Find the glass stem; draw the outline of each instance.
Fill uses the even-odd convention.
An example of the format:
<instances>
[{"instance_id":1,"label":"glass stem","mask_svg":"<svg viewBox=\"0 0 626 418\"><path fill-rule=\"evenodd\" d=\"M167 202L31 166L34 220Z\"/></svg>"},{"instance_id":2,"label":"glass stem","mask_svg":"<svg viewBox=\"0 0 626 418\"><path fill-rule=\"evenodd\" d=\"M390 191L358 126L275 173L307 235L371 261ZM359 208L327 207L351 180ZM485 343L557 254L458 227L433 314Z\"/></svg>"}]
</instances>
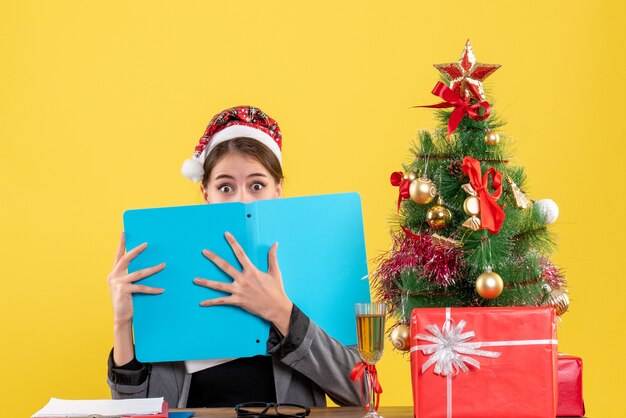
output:
<instances>
[{"instance_id":1,"label":"glass stem","mask_svg":"<svg viewBox=\"0 0 626 418\"><path fill-rule=\"evenodd\" d=\"M375 398L376 398L374 382L374 376L370 373L369 368L366 372L367 376L368 396L368 412L376 412Z\"/></svg>"}]
</instances>

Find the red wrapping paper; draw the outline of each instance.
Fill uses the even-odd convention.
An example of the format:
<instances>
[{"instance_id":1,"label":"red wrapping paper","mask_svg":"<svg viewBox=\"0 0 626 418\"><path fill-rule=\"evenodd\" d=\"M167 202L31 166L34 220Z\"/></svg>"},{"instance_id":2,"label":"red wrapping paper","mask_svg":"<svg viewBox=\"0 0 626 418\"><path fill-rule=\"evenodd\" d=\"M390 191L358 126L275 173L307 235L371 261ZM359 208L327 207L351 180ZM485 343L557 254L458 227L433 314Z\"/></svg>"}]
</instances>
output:
<instances>
[{"instance_id":1,"label":"red wrapping paper","mask_svg":"<svg viewBox=\"0 0 626 418\"><path fill-rule=\"evenodd\" d=\"M584 416L585 412L584 404L582 394L582 358L569 355L559 354L558 359L558 393L557 416Z\"/></svg>"},{"instance_id":2,"label":"red wrapping paper","mask_svg":"<svg viewBox=\"0 0 626 418\"><path fill-rule=\"evenodd\" d=\"M493 418L512 416L519 418L552 418L556 416L557 394L557 354L555 313L551 307L506 307L502 308L432 308L414 309L411 316L411 364L415 418L466 418L470 417ZM462 354L479 362L479 368L469 365L467 373L460 371L449 378L435 373L433 364L424 372L421 367L435 354L426 354L419 348L433 344L417 338L418 334L433 335L425 327L435 324L441 330L447 318L445 312L449 312L450 325L457 326L461 320L466 322L463 333L472 331L476 334L467 343L484 342L478 350L500 353L499 357L493 358L469 354Z\"/></svg>"}]
</instances>

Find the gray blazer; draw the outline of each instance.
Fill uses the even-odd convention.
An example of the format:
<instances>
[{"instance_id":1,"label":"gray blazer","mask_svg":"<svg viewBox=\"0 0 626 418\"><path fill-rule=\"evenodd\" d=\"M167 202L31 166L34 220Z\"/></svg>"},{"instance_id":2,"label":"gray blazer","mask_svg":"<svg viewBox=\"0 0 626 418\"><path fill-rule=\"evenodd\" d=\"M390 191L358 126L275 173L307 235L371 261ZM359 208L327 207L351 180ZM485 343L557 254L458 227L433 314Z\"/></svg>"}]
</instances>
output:
<instances>
[{"instance_id":1,"label":"gray blazer","mask_svg":"<svg viewBox=\"0 0 626 418\"><path fill-rule=\"evenodd\" d=\"M347 347L331 337L315 324L294 305L288 337L276 337L276 333L268 339L268 353L272 355L275 386L277 401L293 403L309 406L326 406L325 393L337 404L343 406L361 405L359 384L351 381L349 377L351 370L360 359L357 349L353 346ZM186 408L192 374L187 374L183 362L166 362L147 365L147 370L140 371L126 370L113 367L112 354L109 358L109 370L108 381L113 399L152 397L164 397L170 406ZM128 378L143 372L145 376L137 385Z\"/></svg>"}]
</instances>

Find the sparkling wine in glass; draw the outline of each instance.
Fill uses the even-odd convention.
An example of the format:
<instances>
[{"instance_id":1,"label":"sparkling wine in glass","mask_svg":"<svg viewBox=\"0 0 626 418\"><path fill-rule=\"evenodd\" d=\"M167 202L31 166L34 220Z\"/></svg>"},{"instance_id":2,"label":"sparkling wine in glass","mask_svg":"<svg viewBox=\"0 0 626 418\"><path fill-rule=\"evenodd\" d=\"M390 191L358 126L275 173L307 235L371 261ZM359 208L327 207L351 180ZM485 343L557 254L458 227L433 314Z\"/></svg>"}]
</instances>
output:
<instances>
[{"instance_id":1,"label":"sparkling wine in glass","mask_svg":"<svg viewBox=\"0 0 626 418\"><path fill-rule=\"evenodd\" d=\"M361 358L368 366L365 370L364 376L366 384L365 399L367 413L363 418L382 418L377 411L377 393L374 392L378 382L374 364L382 357L384 346L385 318L385 304L379 303L360 303L355 305L357 326L358 346L358 350Z\"/></svg>"}]
</instances>

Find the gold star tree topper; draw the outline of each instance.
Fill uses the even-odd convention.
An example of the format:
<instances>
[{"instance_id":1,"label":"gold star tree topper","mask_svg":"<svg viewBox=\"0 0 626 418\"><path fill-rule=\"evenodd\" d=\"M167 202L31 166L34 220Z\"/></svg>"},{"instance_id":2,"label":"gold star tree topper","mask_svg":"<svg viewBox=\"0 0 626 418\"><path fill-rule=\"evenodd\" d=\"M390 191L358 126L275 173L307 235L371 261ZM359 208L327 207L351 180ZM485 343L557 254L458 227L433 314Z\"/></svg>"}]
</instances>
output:
<instances>
[{"instance_id":1,"label":"gold star tree topper","mask_svg":"<svg viewBox=\"0 0 626 418\"><path fill-rule=\"evenodd\" d=\"M478 63L472 49L469 39L468 39L459 60L456 62L434 65L450 82L450 88L456 91L462 98L469 97L482 101L486 100L484 94L482 82L490 75L498 69L501 65L497 64L484 64Z\"/></svg>"}]
</instances>

